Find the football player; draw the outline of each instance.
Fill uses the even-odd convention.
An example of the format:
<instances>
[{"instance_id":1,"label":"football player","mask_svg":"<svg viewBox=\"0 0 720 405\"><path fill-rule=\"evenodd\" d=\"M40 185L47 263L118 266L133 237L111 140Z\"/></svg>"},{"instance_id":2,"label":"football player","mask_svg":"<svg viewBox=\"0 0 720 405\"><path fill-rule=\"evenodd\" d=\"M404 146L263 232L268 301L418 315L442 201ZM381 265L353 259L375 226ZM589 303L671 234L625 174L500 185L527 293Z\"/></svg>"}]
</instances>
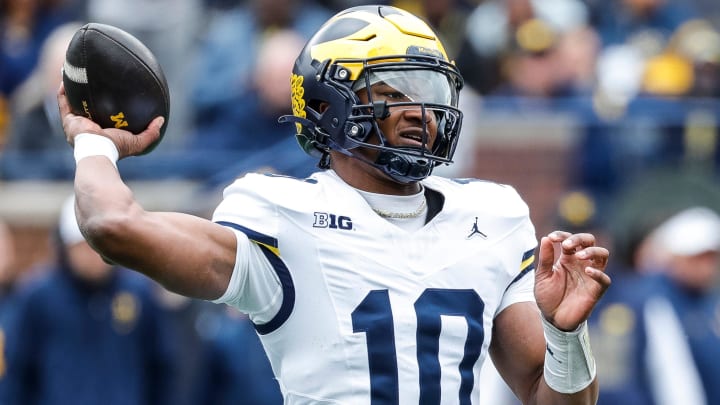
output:
<instances>
[{"instance_id":1,"label":"football player","mask_svg":"<svg viewBox=\"0 0 720 405\"><path fill-rule=\"evenodd\" d=\"M65 131L77 161L75 185L79 221L86 237L104 257L150 276L174 292L236 306L253 320L288 404L401 404L478 403L478 372L488 355L523 404L594 404L598 391L595 364L587 337L586 319L611 282L604 272L609 252L595 243L594 235L557 231L541 238L539 247L527 206L512 187L484 181L447 179L430 175L435 166L451 163L463 117L457 106L462 78L433 31L422 20L402 10L386 6L360 6L336 14L313 36L297 59L291 78L293 115L280 118L295 125L298 142L306 152L318 157L321 170L305 179L249 173L227 187L211 221L178 213L146 211L139 205L114 166L117 159L140 154L158 137L161 117L137 135L116 129L103 129L83 117L71 115L62 87L57 94Z\"/></svg>"}]
</instances>

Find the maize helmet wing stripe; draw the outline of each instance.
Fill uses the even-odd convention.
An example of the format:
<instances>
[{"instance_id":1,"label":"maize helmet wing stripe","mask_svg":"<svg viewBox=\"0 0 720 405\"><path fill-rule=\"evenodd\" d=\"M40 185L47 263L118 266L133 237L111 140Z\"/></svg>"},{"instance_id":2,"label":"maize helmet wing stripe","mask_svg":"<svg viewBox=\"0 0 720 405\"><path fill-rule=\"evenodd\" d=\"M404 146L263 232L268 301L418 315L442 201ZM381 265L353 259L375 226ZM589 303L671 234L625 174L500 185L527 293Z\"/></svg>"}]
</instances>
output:
<instances>
[{"instance_id":1,"label":"maize helmet wing stripe","mask_svg":"<svg viewBox=\"0 0 720 405\"><path fill-rule=\"evenodd\" d=\"M329 60L333 63L340 54L343 59L364 59L387 55L406 55L409 49L424 49L428 53L447 61L448 57L443 46L432 29L418 17L399 9L386 7L379 7L365 6L351 9L330 19L313 38L308 45L311 57L318 61ZM350 80L357 80L363 68L362 63L341 63L351 72Z\"/></svg>"}]
</instances>

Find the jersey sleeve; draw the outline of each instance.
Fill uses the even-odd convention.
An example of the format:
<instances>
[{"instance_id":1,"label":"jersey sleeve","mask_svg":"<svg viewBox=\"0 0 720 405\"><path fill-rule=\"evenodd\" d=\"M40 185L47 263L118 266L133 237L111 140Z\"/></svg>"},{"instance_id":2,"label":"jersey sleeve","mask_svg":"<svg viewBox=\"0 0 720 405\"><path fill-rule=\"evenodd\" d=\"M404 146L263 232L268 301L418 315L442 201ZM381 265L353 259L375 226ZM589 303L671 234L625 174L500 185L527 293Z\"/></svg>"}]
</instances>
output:
<instances>
[{"instance_id":1,"label":"jersey sleeve","mask_svg":"<svg viewBox=\"0 0 720 405\"><path fill-rule=\"evenodd\" d=\"M534 283L537 241L535 233L535 228L529 216L529 211L523 210L525 214L519 219L518 224L508 235L504 244L503 255L504 266L509 274L511 280L504 293L500 304L496 311L495 316L512 304L520 302L534 302ZM526 205L513 189L517 204Z\"/></svg>"},{"instance_id":2,"label":"jersey sleeve","mask_svg":"<svg viewBox=\"0 0 720 405\"><path fill-rule=\"evenodd\" d=\"M496 312L495 317L506 308L514 303L523 302L535 302L534 291L534 270L529 272L523 277L510 285L504 294L501 303Z\"/></svg>"},{"instance_id":3,"label":"jersey sleeve","mask_svg":"<svg viewBox=\"0 0 720 405\"><path fill-rule=\"evenodd\" d=\"M228 304L247 314L254 324L262 324L271 320L279 309L282 299L282 290L280 282L270 263L259 247L254 243L243 233L237 230L233 229L237 239L237 249L235 266L227 289L224 294L212 302Z\"/></svg>"},{"instance_id":4,"label":"jersey sleeve","mask_svg":"<svg viewBox=\"0 0 720 405\"><path fill-rule=\"evenodd\" d=\"M224 294L212 302L228 304L247 314L254 323L261 324L270 321L278 311L282 300L282 287L277 274L265 251L275 249L277 245L276 237L277 221L276 207L257 193L264 186L256 174L238 180L225 190L223 200L213 213L213 221L234 230L237 240L237 246L235 266L227 289Z\"/></svg>"}]
</instances>

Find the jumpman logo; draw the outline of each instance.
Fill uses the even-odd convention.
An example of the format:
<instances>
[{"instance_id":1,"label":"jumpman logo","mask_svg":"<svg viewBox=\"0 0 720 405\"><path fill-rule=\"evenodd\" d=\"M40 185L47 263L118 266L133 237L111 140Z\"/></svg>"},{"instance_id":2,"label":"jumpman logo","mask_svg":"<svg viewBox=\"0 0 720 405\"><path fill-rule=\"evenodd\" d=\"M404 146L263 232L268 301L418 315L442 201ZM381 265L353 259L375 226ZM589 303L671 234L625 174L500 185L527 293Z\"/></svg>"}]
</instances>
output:
<instances>
[{"instance_id":1,"label":"jumpman logo","mask_svg":"<svg viewBox=\"0 0 720 405\"><path fill-rule=\"evenodd\" d=\"M470 233L466 238L466 239L470 239L473 235L479 234L482 238L486 239L487 237L488 236L479 230L477 220L478 222L478 217L475 217L475 222L472 227Z\"/></svg>"}]
</instances>

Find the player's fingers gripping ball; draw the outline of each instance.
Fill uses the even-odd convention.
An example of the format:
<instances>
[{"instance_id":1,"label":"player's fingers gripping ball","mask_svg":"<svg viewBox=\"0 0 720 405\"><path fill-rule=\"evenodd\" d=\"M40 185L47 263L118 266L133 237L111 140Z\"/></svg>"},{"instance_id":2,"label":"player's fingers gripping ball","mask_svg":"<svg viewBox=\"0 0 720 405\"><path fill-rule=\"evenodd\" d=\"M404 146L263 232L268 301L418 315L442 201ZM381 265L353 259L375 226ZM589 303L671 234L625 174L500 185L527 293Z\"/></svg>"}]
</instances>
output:
<instances>
[{"instance_id":1,"label":"player's fingers gripping ball","mask_svg":"<svg viewBox=\"0 0 720 405\"><path fill-rule=\"evenodd\" d=\"M73 113L87 117L104 128L115 128L127 130L135 134L142 132L156 116L161 116L166 119L160 131L160 137L142 153L147 153L153 150L163 138L168 123L170 103L169 90L163 71L155 56L142 42L130 34L116 27L104 24L90 23L85 25L77 31L69 44L63 69L63 81L67 99Z\"/></svg>"}]
</instances>

